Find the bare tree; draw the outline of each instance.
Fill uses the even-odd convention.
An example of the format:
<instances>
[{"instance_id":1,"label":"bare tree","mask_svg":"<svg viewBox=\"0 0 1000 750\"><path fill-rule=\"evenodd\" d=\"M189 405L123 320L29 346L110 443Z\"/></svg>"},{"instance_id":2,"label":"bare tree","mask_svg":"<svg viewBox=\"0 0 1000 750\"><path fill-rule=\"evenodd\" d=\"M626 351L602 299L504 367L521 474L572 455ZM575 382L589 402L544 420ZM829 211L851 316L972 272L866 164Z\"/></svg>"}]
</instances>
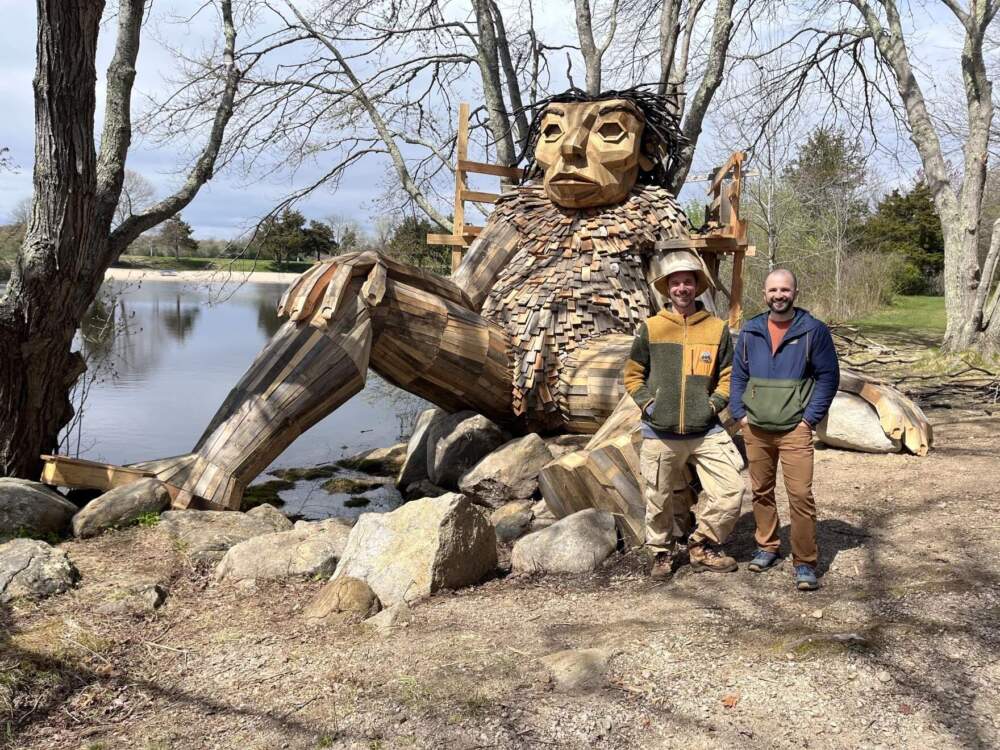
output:
<instances>
[{"instance_id":1,"label":"bare tree","mask_svg":"<svg viewBox=\"0 0 1000 750\"><path fill-rule=\"evenodd\" d=\"M37 478L41 453L55 449L60 429L73 415L67 394L85 368L84 359L71 348L74 334L101 285L106 270L137 236L186 206L213 173L241 76L236 57L236 31L230 0L206 5L218 10L224 37L221 54L213 63L214 81L211 91L207 142L178 191L113 227L125 180L125 163L132 137L131 103L146 0L121 0L117 5L117 38L107 74L104 122L99 149L95 148L96 74L95 61L104 0L37 0L37 63L35 79L35 153L32 208L26 234L5 293L0 300L0 474Z\"/></svg>"},{"instance_id":2,"label":"bare tree","mask_svg":"<svg viewBox=\"0 0 1000 750\"><path fill-rule=\"evenodd\" d=\"M317 189L336 190L359 162L386 164L387 172L380 210L390 214L419 212L450 231L456 137L455 114L462 99L482 102L472 110L471 133L474 148L491 162L516 165L527 141L531 108L546 95L565 89L561 74L563 56L584 64L588 91L656 82L664 75L664 88L676 93L689 142L680 158L674 188L682 186L713 97L723 77L729 46L739 26L736 2L742 19L754 0L697 0L677 7L682 22L663 31L663 40L673 46L672 63L661 71L660 33L656 24L646 28L649 18L659 18L663 0L562 0L568 12L576 12L575 39L542 40L535 22L535 1L470 0L469 4L442 4L434 0L252 0L258 36L245 47L263 58L241 88L241 111L224 162L241 164L254 179L278 172L320 167L320 175L303 183L274 210L278 212ZM185 105L170 101L160 109L160 125L175 133L184 131Z\"/></svg>"},{"instance_id":3,"label":"bare tree","mask_svg":"<svg viewBox=\"0 0 1000 750\"><path fill-rule=\"evenodd\" d=\"M151 205L155 197L155 188L145 177L131 169L125 169L120 198L115 210L113 226L117 226L133 215L139 214Z\"/></svg>"},{"instance_id":4,"label":"bare tree","mask_svg":"<svg viewBox=\"0 0 1000 750\"><path fill-rule=\"evenodd\" d=\"M782 103L814 101L809 94L821 94L827 115L847 117L884 139L884 115L895 115L915 146L944 231L945 255L944 282L947 326L942 346L951 352L972 348L985 352L1000 353L1000 311L991 293L1000 246L998 230L982 265L977 253L993 116L992 79L984 57L987 32L1000 6L998 0L975 0L965 6L958 0L942 0L932 6L939 15L951 17L962 45L954 70L961 76L964 99L959 129L935 117L909 47L916 29L895 0L842 0L824 8L811 22L784 41L779 47L795 51L795 62L772 67L768 88L782 90ZM947 153L954 135L961 166L952 170Z\"/></svg>"}]
</instances>

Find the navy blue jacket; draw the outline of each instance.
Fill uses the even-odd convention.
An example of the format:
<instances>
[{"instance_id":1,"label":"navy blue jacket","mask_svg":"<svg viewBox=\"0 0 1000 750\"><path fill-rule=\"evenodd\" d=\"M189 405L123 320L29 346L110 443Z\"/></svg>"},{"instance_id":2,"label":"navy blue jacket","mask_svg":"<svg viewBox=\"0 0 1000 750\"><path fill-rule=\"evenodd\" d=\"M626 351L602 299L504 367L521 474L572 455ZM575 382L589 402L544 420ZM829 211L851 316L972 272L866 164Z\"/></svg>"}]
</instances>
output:
<instances>
[{"instance_id":1,"label":"navy blue jacket","mask_svg":"<svg viewBox=\"0 0 1000 750\"><path fill-rule=\"evenodd\" d=\"M729 411L737 422L746 416L750 424L769 431L782 431L794 428L802 419L814 427L825 417L839 386L839 366L831 334L826 325L811 316L806 310L795 308L795 316L778 349L773 355L767 325L767 313L760 314L747 322L741 330L734 351Z\"/></svg>"}]
</instances>

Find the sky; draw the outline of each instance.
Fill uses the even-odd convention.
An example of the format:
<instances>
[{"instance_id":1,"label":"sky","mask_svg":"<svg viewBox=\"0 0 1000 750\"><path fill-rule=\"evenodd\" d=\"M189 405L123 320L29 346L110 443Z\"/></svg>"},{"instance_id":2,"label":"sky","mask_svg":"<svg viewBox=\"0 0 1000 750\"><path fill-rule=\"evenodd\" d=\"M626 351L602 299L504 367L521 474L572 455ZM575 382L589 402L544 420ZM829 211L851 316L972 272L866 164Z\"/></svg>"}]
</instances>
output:
<instances>
[{"instance_id":1,"label":"sky","mask_svg":"<svg viewBox=\"0 0 1000 750\"><path fill-rule=\"evenodd\" d=\"M0 0L0 72L0 101L4 101L4 116L0 131L0 145L7 146L17 168L14 174L0 174L0 222L8 220L19 203L32 195L33 107L32 79L34 74L36 11L32 0ZM293 176L285 174L263 180L250 180L243 175L222 173L203 186L192 203L181 213L198 239L231 238L246 231L293 190L319 175L319 167L312 167ZM176 69L172 53L157 37L176 45L180 39L189 51L210 44L218 29L217 16L205 12L190 24L178 25L175 21L182 11L202 5L188 0L163 0L152 5L154 9L142 37L132 106L142 112L145 93L161 96L172 88L168 78ZM357 168L335 193L326 192L303 202L299 207L308 218L324 219L331 215L356 216L364 226L369 220L386 166L373 161ZM171 194L184 179L179 169L185 162L178 145L159 146L149 138L135 138L126 165L153 183L158 199ZM98 135L103 107L105 73L113 51L115 28L113 20L102 23L97 64Z\"/></svg>"},{"instance_id":2,"label":"sky","mask_svg":"<svg viewBox=\"0 0 1000 750\"><path fill-rule=\"evenodd\" d=\"M30 196L33 141L32 79L34 72L35 3L30 0L0 0L0 72L0 100L5 104L0 133L0 146L7 146L17 168L14 173L0 173L0 222L7 221L18 204ZM244 232L289 193L316 178L322 171L322 164L306 164L295 175L284 171L265 179L224 172L206 184L182 215L194 228L196 238L231 238ZM211 44L217 29L216 16L210 10L184 25L176 22L181 11L202 5L200 0L157 0L144 30L133 103L141 111L145 94L162 96L171 87L167 78L176 71L174 55L160 39L192 51ZM324 219L333 215L353 218L366 227L382 209L377 201L387 181L388 164L377 156L356 164L336 190L319 192L297 206L309 218ZM177 169L184 163L179 144L158 145L146 137L134 141L127 165L153 183L159 198L171 193L184 176ZM928 16L917 45L924 62L927 85L935 81L936 70L954 59L955 40L938 12ZM692 172L704 171L715 157L730 150L730 130L724 122L709 122L700 142ZM103 24L98 59L98 120L103 104L103 77L111 56L115 27L112 19ZM566 15L553 4L541 3L538 21L551 40L567 33ZM904 143L904 157L900 164L886 165L890 184L910 181L917 164ZM690 185L681 196L682 201L695 198L701 190ZM445 200L438 208L448 214L451 209ZM919 9L914 11L916 21L923 27L922 20Z\"/></svg>"}]
</instances>

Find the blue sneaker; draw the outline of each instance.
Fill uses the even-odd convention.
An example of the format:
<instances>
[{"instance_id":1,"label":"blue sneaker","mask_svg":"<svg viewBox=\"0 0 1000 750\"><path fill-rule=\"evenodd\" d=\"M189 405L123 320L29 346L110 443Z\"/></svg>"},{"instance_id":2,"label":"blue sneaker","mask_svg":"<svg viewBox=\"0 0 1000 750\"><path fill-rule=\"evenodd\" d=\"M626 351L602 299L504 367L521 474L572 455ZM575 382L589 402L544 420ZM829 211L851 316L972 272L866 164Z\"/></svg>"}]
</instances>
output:
<instances>
[{"instance_id":1,"label":"blue sneaker","mask_svg":"<svg viewBox=\"0 0 1000 750\"><path fill-rule=\"evenodd\" d=\"M806 564L800 564L795 566L795 580L797 589L802 591L815 590L819 588L819 584L815 573L815 569L811 566Z\"/></svg>"},{"instance_id":2,"label":"blue sneaker","mask_svg":"<svg viewBox=\"0 0 1000 750\"><path fill-rule=\"evenodd\" d=\"M748 569L753 572L762 572L775 566L780 560L778 554L763 550L758 550L748 565Z\"/></svg>"}]
</instances>

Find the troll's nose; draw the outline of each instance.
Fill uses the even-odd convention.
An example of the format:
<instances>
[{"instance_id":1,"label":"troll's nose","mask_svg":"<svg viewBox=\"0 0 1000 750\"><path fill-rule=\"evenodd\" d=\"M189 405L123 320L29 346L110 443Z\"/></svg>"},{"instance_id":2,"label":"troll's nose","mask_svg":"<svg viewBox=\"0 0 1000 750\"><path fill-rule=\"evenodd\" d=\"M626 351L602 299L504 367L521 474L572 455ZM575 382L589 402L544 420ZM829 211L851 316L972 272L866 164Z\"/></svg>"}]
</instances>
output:
<instances>
[{"instance_id":1,"label":"troll's nose","mask_svg":"<svg viewBox=\"0 0 1000 750\"><path fill-rule=\"evenodd\" d=\"M564 137L560 146L561 153L564 157L575 156L581 156L585 154L588 130L583 127L578 127L573 129Z\"/></svg>"}]
</instances>

